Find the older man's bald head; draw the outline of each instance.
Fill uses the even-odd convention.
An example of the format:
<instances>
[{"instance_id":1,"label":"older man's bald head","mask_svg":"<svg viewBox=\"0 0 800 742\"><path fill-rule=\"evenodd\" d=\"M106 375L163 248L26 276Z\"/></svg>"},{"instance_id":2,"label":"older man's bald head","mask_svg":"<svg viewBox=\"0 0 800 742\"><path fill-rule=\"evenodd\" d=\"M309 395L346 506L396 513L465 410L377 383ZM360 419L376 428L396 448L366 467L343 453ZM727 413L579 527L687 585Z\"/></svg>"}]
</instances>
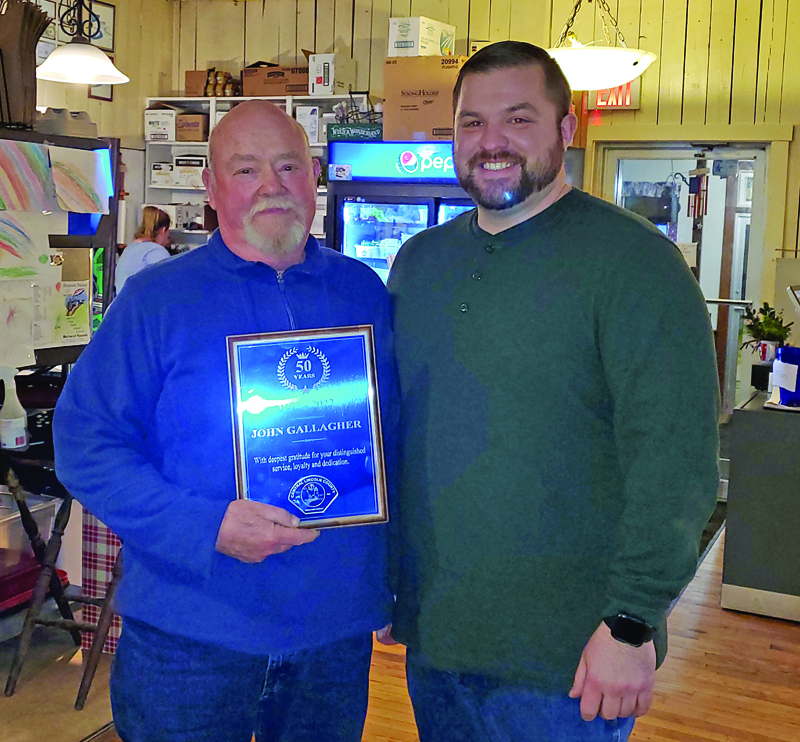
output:
<instances>
[{"instance_id":1,"label":"older man's bald head","mask_svg":"<svg viewBox=\"0 0 800 742\"><path fill-rule=\"evenodd\" d=\"M307 134L301 125L294 119L277 106L267 101L251 100L236 104L219 122L213 129L209 138L208 159L209 169L213 177L221 142L228 138L230 134L245 125L254 124L257 128L259 121L263 123L264 129L260 133L265 136L269 136L270 129L274 127L293 130L298 134L304 146L306 154L311 158Z\"/></svg>"}]
</instances>

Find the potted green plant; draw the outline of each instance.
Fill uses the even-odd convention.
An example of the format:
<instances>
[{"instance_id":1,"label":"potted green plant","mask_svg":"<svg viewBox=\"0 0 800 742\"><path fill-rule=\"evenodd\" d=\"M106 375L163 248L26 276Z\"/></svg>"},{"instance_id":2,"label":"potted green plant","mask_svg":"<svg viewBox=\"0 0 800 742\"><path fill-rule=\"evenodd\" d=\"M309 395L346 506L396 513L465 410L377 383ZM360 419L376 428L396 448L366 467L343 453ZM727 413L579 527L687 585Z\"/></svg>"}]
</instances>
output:
<instances>
[{"instance_id":1,"label":"potted green plant","mask_svg":"<svg viewBox=\"0 0 800 742\"><path fill-rule=\"evenodd\" d=\"M783 312L778 311L765 302L762 307L755 310L751 307L746 308L744 314L744 330L751 338L742 343L742 348L750 346L754 353L758 353L759 358L762 363L771 363L775 356L775 349L784 345L791 333L792 322L786 323L783 318Z\"/></svg>"}]
</instances>

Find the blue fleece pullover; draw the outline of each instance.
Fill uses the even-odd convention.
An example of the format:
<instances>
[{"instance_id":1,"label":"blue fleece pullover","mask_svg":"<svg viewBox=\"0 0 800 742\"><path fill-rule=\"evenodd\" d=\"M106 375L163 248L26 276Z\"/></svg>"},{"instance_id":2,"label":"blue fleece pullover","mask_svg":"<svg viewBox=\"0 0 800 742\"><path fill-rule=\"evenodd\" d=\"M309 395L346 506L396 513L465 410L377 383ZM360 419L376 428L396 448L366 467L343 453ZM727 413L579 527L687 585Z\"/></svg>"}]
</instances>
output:
<instances>
[{"instance_id":1,"label":"blue fleece pullover","mask_svg":"<svg viewBox=\"0 0 800 742\"><path fill-rule=\"evenodd\" d=\"M217 533L229 502L236 497L226 335L372 323L374 329L388 475L393 470L395 372L392 360L388 294L380 280L367 266L308 240L305 261L279 275L266 264L245 261L230 252L217 231L204 247L145 269L130 279L71 373L57 406L54 424L57 475L73 495L124 541L124 574L117 600L120 613L174 634L255 654L273 654L309 648L381 627L388 622L391 599L387 574L387 526L375 525L326 530L313 542L270 557L258 564L246 564L214 551Z\"/></svg>"}]
</instances>

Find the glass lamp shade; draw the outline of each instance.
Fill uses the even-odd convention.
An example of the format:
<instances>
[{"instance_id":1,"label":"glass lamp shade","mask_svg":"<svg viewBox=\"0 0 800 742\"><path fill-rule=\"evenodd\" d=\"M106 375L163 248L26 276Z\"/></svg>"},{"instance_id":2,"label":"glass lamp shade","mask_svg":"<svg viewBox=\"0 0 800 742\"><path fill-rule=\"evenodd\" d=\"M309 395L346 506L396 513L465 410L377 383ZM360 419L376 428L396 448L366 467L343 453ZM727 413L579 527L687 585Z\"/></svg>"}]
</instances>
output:
<instances>
[{"instance_id":1,"label":"glass lamp shade","mask_svg":"<svg viewBox=\"0 0 800 742\"><path fill-rule=\"evenodd\" d=\"M622 47L609 47L576 45L567 47L561 47L547 50L560 66L572 89L577 91L592 90L601 90L617 87L631 81L643 73L657 57L652 52Z\"/></svg>"},{"instance_id":2,"label":"glass lamp shade","mask_svg":"<svg viewBox=\"0 0 800 742\"><path fill-rule=\"evenodd\" d=\"M36 70L36 77L42 80L89 85L120 84L129 82L129 78L119 71L104 52L84 40L74 40L55 49Z\"/></svg>"}]
</instances>

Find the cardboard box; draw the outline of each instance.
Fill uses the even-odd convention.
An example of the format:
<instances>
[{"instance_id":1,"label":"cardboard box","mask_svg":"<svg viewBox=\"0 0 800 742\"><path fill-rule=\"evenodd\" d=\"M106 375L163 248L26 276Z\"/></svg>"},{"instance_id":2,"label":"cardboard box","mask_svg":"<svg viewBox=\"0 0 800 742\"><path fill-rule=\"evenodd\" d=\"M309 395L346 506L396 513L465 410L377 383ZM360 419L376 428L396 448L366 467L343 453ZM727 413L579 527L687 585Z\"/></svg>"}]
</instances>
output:
<instances>
[{"instance_id":1,"label":"cardboard box","mask_svg":"<svg viewBox=\"0 0 800 742\"><path fill-rule=\"evenodd\" d=\"M480 41L477 39L473 39L469 42L469 46L467 49L467 53L470 57L477 52L478 52L485 47L495 43L492 41Z\"/></svg>"},{"instance_id":2,"label":"cardboard box","mask_svg":"<svg viewBox=\"0 0 800 742\"><path fill-rule=\"evenodd\" d=\"M187 166L174 166L172 176L174 185L183 188L193 188L204 189L202 178L203 167Z\"/></svg>"},{"instance_id":3,"label":"cardboard box","mask_svg":"<svg viewBox=\"0 0 800 742\"><path fill-rule=\"evenodd\" d=\"M308 95L339 95L346 94L355 89L356 79L356 61L339 54L310 54L309 59L309 78Z\"/></svg>"},{"instance_id":4,"label":"cardboard box","mask_svg":"<svg viewBox=\"0 0 800 742\"><path fill-rule=\"evenodd\" d=\"M455 27L429 18L420 16L411 18L390 18L388 57L419 56L450 56L454 55L455 33Z\"/></svg>"},{"instance_id":5,"label":"cardboard box","mask_svg":"<svg viewBox=\"0 0 800 742\"><path fill-rule=\"evenodd\" d=\"M297 121L304 128L310 144L316 144L321 141L320 136L320 109L316 106L297 106L295 109L295 117Z\"/></svg>"},{"instance_id":6,"label":"cardboard box","mask_svg":"<svg viewBox=\"0 0 800 742\"><path fill-rule=\"evenodd\" d=\"M176 133L176 123L178 112L177 110L163 104L156 104L144 111L144 129L146 141L175 141Z\"/></svg>"},{"instance_id":7,"label":"cardboard box","mask_svg":"<svg viewBox=\"0 0 800 742\"><path fill-rule=\"evenodd\" d=\"M244 96L268 96L301 95L307 94L309 87L309 67L294 67L262 66L260 67L249 67L242 70L242 87Z\"/></svg>"},{"instance_id":8,"label":"cardboard box","mask_svg":"<svg viewBox=\"0 0 800 742\"><path fill-rule=\"evenodd\" d=\"M164 185L169 186L173 185L173 163L152 163L151 167L150 180L150 185Z\"/></svg>"},{"instance_id":9,"label":"cardboard box","mask_svg":"<svg viewBox=\"0 0 800 742\"><path fill-rule=\"evenodd\" d=\"M208 115L199 113L179 113L176 118L176 127L175 131L176 141L183 141L202 142L207 140L208 136Z\"/></svg>"},{"instance_id":10,"label":"cardboard box","mask_svg":"<svg viewBox=\"0 0 800 742\"><path fill-rule=\"evenodd\" d=\"M186 97L204 97L208 74L208 70L185 70L185 88L184 93Z\"/></svg>"},{"instance_id":11,"label":"cardboard box","mask_svg":"<svg viewBox=\"0 0 800 742\"><path fill-rule=\"evenodd\" d=\"M207 164L207 155L188 155L185 154L181 155L173 155L173 167L182 167L184 166L206 168Z\"/></svg>"},{"instance_id":12,"label":"cardboard box","mask_svg":"<svg viewBox=\"0 0 800 742\"><path fill-rule=\"evenodd\" d=\"M401 58L386 58L384 69L383 137L384 141L424 141L451 140L453 136L452 92L459 70L466 60L467 56L451 56L439 57L424 56Z\"/></svg>"}]
</instances>

